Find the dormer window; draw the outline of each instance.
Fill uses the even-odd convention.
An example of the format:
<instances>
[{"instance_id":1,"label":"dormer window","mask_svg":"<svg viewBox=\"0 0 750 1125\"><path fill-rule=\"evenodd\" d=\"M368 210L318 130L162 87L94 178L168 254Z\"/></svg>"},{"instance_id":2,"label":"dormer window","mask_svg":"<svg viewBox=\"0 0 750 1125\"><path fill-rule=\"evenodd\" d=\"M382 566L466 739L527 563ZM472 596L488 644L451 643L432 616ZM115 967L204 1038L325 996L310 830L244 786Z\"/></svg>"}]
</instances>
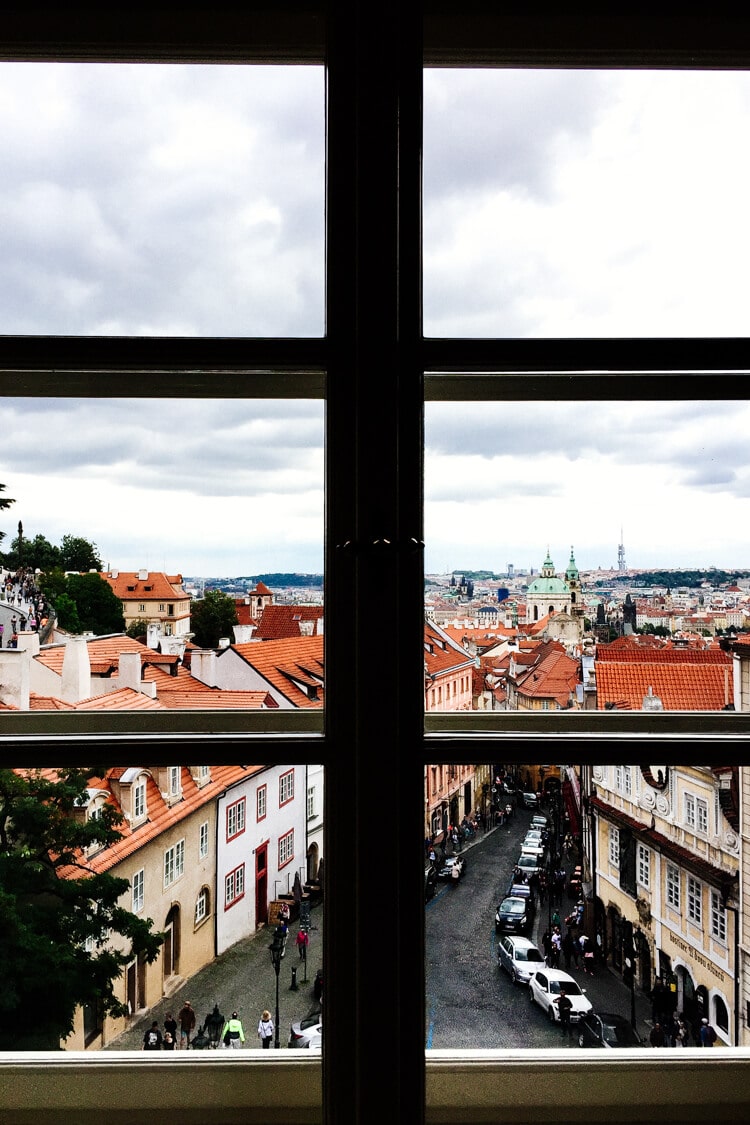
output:
<instances>
[{"instance_id":1,"label":"dormer window","mask_svg":"<svg viewBox=\"0 0 750 1125\"><path fill-rule=\"evenodd\" d=\"M181 767L177 766L169 766L169 796L176 796L180 794L181 788Z\"/></svg>"},{"instance_id":2,"label":"dormer window","mask_svg":"<svg viewBox=\"0 0 750 1125\"><path fill-rule=\"evenodd\" d=\"M146 802L146 781L144 777L140 777L133 787L133 818L134 824L146 818L147 811Z\"/></svg>"}]
</instances>

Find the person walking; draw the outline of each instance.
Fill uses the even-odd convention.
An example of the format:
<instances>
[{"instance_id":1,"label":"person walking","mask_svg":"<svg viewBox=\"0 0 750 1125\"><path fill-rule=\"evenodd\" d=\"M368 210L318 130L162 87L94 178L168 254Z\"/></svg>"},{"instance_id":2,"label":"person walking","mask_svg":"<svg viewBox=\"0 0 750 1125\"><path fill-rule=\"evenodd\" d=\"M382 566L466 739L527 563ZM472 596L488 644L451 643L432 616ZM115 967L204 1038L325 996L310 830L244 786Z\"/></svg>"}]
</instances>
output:
<instances>
[{"instance_id":1,"label":"person walking","mask_svg":"<svg viewBox=\"0 0 750 1125\"><path fill-rule=\"evenodd\" d=\"M562 1038L568 1038L572 1036L571 1018L572 1002L562 987L559 996L554 1002L558 1006L560 1019Z\"/></svg>"},{"instance_id":2,"label":"person walking","mask_svg":"<svg viewBox=\"0 0 750 1125\"><path fill-rule=\"evenodd\" d=\"M170 1034L172 1038L172 1042L176 1044L177 1040L177 1032L178 1024L171 1011L168 1011L164 1020L164 1035Z\"/></svg>"},{"instance_id":3,"label":"person walking","mask_svg":"<svg viewBox=\"0 0 750 1125\"><path fill-rule=\"evenodd\" d=\"M296 936L295 943L297 948L300 961L305 961L307 957L307 950L309 943L309 936L306 929L300 927Z\"/></svg>"},{"instance_id":4,"label":"person walking","mask_svg":"<svg viewBox=\"0 0 750 1125\"><path fill-rule=\"evenodd\" d=\"M162 1046L162 1034L159 1028L158 1021L154 1020L151 1026L146 1032L143 1039L143 1045L142 1049L145 1051L154 1051L161 1050Z\"/></svg>"},{"instance_id":5,"label":"person walking","mask_svg":"<svg viewBox=\"0 0 750 1125\"><path fill-rule=\"evenodd\" d=\"M218 1047L221 1037L222 1031L226 1022L225 1016L220 1012L218 1004L214 1004L213 1010L206 1017L204 1024L206 1033L208 1036L210 1045L214 1050Z\"/></svg>"},{"instance_id":6,"label":"person walking","mask_svg":"<svg viewBox=\"0 0 750 1125\"><path fill-rule=\"evenodd\" d=\"M239 1049L244 1045L245 1039L244 1031L240 1020L237 1011L233 1011L231 1016L225 1025L222 1036L222 1041L224 1045L233 1049Z\"/></svg>"},{"instance_id":7,"label":"person walking","mask_svg":"<svg viewBox=\"0 0 750 1125\"><path fill-rule=\"evenodd\" d=\"M274 1034L274 1023L269 1010L264 1010L261 1015L258 1027L258 1036L261 1040L263 1049L270 1049Z\"/></svg>"},{"instance_id":8,"label":"person walking","mask_svg":"<svg viewBox=\"0 0 750 1125\"><path fill-rule=\"evenodd\" d=\"M185 1001L178 1014L178 1020L180 1027L180 1049L188 1049L190 1045L191 1037L194 1031L196 1023L196 1017L190 1001Z\"/></svg>"},{"instance_id":9,"label":"person walking","mask_svg":"<svg viewBox=\"0 0 750 1125\"><path fill-rule=\"evenodd\" d=\"M699 1034L701 1047L713 1047L717 1037L716 1032L706 1017L703 1017L701 1021L700 1030Z\"/></svg>"},{"instance_id":10,"label":"person walking","mask_svg":"<svg viewBox=\"0 0 750 1125\"><path fill-rule=\"evenodd\" d=\"M649 1035L649 1041L652 1047L662 1047L666 1046L666 1039L664 1031L660 1023L656 1022L653 1026Z\"/></svg>"}]
</instances>

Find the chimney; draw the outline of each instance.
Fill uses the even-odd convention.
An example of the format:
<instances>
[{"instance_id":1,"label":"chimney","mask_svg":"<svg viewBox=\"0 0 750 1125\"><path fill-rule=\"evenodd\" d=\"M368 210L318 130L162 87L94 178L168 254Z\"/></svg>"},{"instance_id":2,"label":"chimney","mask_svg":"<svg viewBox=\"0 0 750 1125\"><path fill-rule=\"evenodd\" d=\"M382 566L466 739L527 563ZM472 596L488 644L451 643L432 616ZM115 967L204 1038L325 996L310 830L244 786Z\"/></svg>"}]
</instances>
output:
<instances>
[{"instance_id":1,"label":"chimney","mask_svg":"<svg viewBox=\"0 0 750 1125\"><path fill-rule=\"evenodd\" d=\"M209 687L217 687L216 652L211 649L199 650L194 648L191 652L191 673L195 679Z\"/></svg>"},{"instance_id":2,"label":"chimney","mask_svg":"<svg viewBox=\"0 0 750 1125\"><path fill-rule=\"evenodd\" d=\"M149 573L147 568L141 568L138 573L138 580L145 582L148 578L148 573Z\"/></svg>"},{"instance_id":3,"label":"chimney","mask_svg":"<svg viewBox=\"0 0 750 1125\"><path fill-rule=\"evenodd\" d=\"M87 643L82 635L69 636L66 643L61 676L61 697L65 702L76 703L91 696L91 672Z\"/></svg>"},{"instance_id":4,"label":"chimney","mask_svg":"<svg viewBox=\"0 0 750 1125\"><path fill-rule=\"evenodd\" d=\"M233 626L234 640L234 644L241 644L248 643L252 640L252 636L258 626L254 625L248 624L246 625L237 625Z\"/></svg>"},{"instance_id":5,"label":"chimney","mask_svg":"<svg viewBox=\"0 0 750 1125\"><path fill-rule=\"evenodd\" d=\"M142 670L140 652L127 651L119 653L118 662L117 689L130 688L136 691L141 691Z\"/></svg>"},{"instance_id":6,"label":"chimney","mask_svg":"<svg viewBox=\"0 0 750 1125\"><path fill-rule=\"evenodd\" d=\"M7 706L23 711L29 711L30 677L30 664L31 656L28 651L21 649L0 649L0 701Z\"/></svg>"}]
</instances>

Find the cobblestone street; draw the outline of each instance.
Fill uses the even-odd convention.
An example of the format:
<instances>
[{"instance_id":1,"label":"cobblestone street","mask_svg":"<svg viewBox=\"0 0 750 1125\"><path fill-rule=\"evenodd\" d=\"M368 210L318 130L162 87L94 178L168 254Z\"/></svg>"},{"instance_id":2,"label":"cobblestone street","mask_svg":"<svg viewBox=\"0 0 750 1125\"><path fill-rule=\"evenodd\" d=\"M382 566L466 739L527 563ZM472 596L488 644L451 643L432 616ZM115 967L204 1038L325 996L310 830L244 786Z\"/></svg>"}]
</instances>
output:
<instances>
[{"instance_id":1,"label":"cobblestone street","mask_svg":"<svg viewBox=\"0 0 750 1125\"><path fill-rule=\"evenodd\" d=\"M226 1018L236 1009L242 1022L246 1039L245 1049L262 1049L257 1033L258 1022L262 1011L267 1008L275 1019L276 979L269 951L273 930L267 926L234 946L200 971L171 995L161 1000L120 1036L103 1049L115 1051L141 1051L145 1032L153 1020L157 1020L162 1031L164 1018L170 1010L176 1017L185 1000L189 1000L196 1013L197 1029L216 1004ZM318 1007L313 995L313 984L317 970L322 967L323 939L323 904L312 907L307 964L300 961L294 944L298 928L298 922L291 923L279 977L279 1047L287 1049L290 1025ZM297 991L291 989L293 968L297 970L296 977Z\"/></svg>"}]
</instances>

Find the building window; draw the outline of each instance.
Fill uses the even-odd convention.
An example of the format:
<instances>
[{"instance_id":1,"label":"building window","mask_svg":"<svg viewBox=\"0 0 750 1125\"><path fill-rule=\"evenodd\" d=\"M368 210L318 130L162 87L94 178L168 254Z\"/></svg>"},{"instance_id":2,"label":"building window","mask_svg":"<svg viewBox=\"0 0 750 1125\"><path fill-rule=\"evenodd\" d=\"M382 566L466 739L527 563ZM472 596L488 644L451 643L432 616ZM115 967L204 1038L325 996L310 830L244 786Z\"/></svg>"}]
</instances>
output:
<instances>
[{"instance_id":1,"label":"building window","mask_svg":"<svg viewBox=\"0 0 750 1125\"><path fill-rule=\"evenodd\" d=\"M279 780L279 805L280 807L294 799L294 770L282 774Z\"/></svg>"},{"instance_id":2,"label":"building window","mask_svg":"<svg viewBox=\"0 0 750 1125\"><path fill-rule=\"evenodd\" d=\"M632 793L631 767L627 766L615 766L615 785L618 792L624 796L630 797Z\"/></svg>"},{"instance_id":3,"label":"building window","mask_svg":"<svg viewBox=\"0 0 750 1125\"><path fill-rule=\"evenodd\" d=\"M712 889L710 897L711 901L711 931L712 937L726 945L727 933L727 929L726 910L723 904L720 893Z\"/></svg>"},{"instance_id":4,"label":"building window","mask_svg":"<svg viewBox=\"0 0 750 1125\"><path fill-rule=\"evenodd\" d=\"M177 766L171 766L169 769L169 792L170 796L177 796L181 791L181 767Z\"/></svg>"},{"instance_id":5,"label":"building window","mask_svg":"<svg viewBox=\"0 0 750 1125\"><path fill-rule=\"evenodd\" d=\"M207 857L209 853L209 826L208 822L205 822L200 825L199 836L199 859L203 859Z\"/></svg>"},{"instance_id":6,"label":"building window","mask_svg":"<svg viewBox=\"0 0 750 1125\"><path fill-rule=\"evenodd\" d=\"M225 910L232 906L244 896L245 886L245 865L241 864L236 868L228 873L225 878Z\"/></svg>"},{"instance_id":7,"label":"building window","mask_svg":"<svg viewBox=\"0 0 750 1125\"><path fill-rule=\"evenodd\" d=\"M279 838L278 849L278 867L280 869L291 861L294 857L294 831L292 830Z\"/></svg>"},{"instance_id":8,"label":"building window","mask_svg":"<svg viewBox=\"0 0 750 1125\"><path fill-rule=\"evenodd\" d=\"M256 817L257 821L263 820L267 814L267 785L258 786L256 804Z\"/></svg>"},{"instance_id":9,"label":"building window","mask_svg":"<svg viewBox=\"0 0 750 1125\"><path fill-rule=\"evenodd\" d=\"M609 826L609 863L613 866L619 869L620 861L620 833L618 827Z\"/></svg>"},{"instance_id":10,"label":"building window","mask_svg":"<svg viewBox=\"0 0 750 1125\"><path fill-rule=\"evenodd\" d=\"M692 876L688 874L687 879L687 916L688 920L698 926L702 926L702 886L700 882Z\"/></svg>"},{"instance_id":11,"label":"building window","mask_svg":"<svg viewBox=\"0 0 750 1125\"><path fill-rule=\"evenodd\" d=\"M209 911L210 894L208 887L203 886L200 891L196 900L195 909L195 915L194 924L197 926L208 917Z\"/></svg>"},{"instance_id":12,"label":"building window","mask_svg":"<svg viewBox=\"0 0 750 1125\"><path fill-rule=\"evenodd\" d=\"M724 1001L720 996L714 996L714 1022L717 1028L728 1036L729 1032L729 1014L727 1006Z\"/></svg>"},{"instance_id":13,"label":"building window","mask_svg":"<svg viewBox=\"0 0 750 1125\"><path fill-rule=\"evenodd\" d=\"M146 607L145 603L139 603L138 608L139 613L143 613L146 611Z\"/></svg>"},{"instance_id":14,"label":"building window","mask_svg":"<svg viewBox=\"0 0 750 1125\"><path fill-rule=\"evenodd\" d=\"M245 828L245 818L246 800L244 797L227 807L226 818L226 830L227 842L244 832Z\"/></svg>"},{"instance_id":15,"label":"building window","mask_svg":"<svg viewBox=\"0 0 750 1125\"><path fill-rule=\"evenodd\" d=\"M143 819L146 815L146 784L145 779L141 778L135 783L133 791L133 816L136 821Z\"/></svg>"},{"instance_id":16,"label":"building window","mask_svg":"<svg viewBox=\"0 0 750 1125\"><path fill-rule=\"evenodd\" d=\"M177 843L165 851L164 858L164 886L167 887L181 877L184 872L184 839Z\"/></svg>"},{"instance_id":17,"label":"building window","mask_svg":"<svg viewBox=\"0 0 750 1125\"><path fill-rule=\"evenodd\" d=\"M666 867L666 897L668 906L676 911L680 911L680 870L675 866L668 863Z\"/></svg>"},{"instance_id":18,"label":"building window","mask_svg":"<svg viewBox=\"0 0 750 1125\"><path fill-rule=\"evenodd\" d=\"M691 831L704 836L708 834L708 806L707 801L688 792L685 796L685 824Z\"/></svg>"},{"instance_id":19,"label":"building window","mask_svg":"<svg viewBox=\"0 0 750 1125\"><path fill-rule=\"evenodd\" d=\"M650 849L642 844L638 844L638 881L640 885L647 889L650 887L651 860L651 854Z\"/></svg>"},{"instance_id":20,"label":"building window","mask_svg":"<svg viewBox=\"0 0 750 1125\"><path fill-rule=\"evenodd\" d=\"M316 815L316 802L315 798L316 792L314 785L313 787L308 787L307 794L307 816L309 820Z\"/></svg>"},{"instance_id":21,"label":"building window","mask_svg":"<svg viewBox=\"0 0 750 1125\"><path fill-rule=\"evenodd\" d=\"M132 913L138 913L143 909L144 903L144 868L134 874L132 881Z\"/></svg>"}]
</instances>

